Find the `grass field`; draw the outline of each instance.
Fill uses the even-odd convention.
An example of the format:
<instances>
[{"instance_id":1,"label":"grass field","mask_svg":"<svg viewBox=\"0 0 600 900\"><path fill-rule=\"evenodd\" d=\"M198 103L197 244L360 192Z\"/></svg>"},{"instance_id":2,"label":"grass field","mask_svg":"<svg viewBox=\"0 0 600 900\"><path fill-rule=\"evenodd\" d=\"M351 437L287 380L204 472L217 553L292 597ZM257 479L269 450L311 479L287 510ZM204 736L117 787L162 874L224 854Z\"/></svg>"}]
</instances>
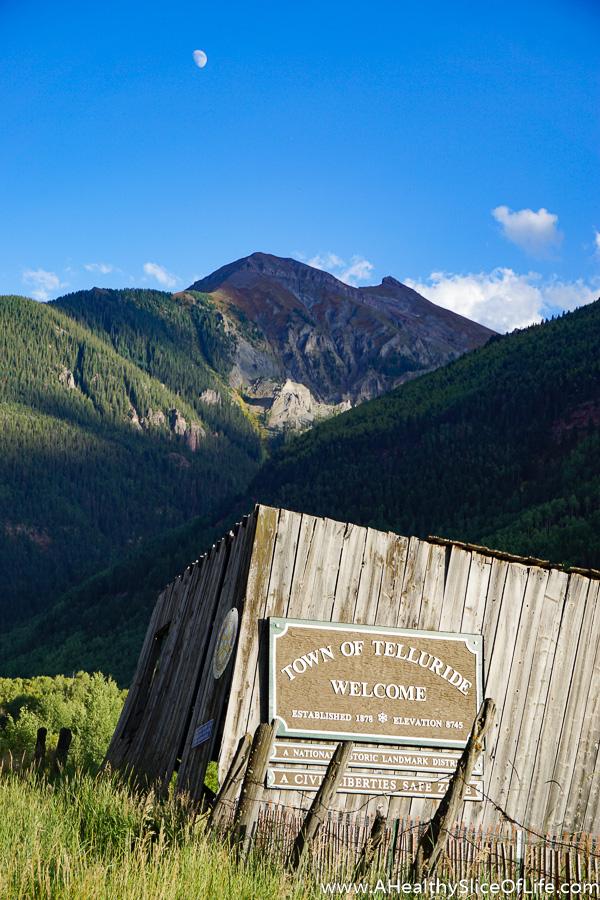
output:
<instances>
[{"instance_id":1,"label":"grass field","mask_svg":"<svg viewBox=\"0 0 600 900\"><path fill-rule=\"evenodd\" d=\"M19 773L5 770L0 775L0 899L5 900L190 900L194 898L273 900L283 898L298 900L323 895L318 886L298 878L288 877L258 854L251 855L245 865L238 865L223 841L205 834L203 819L195 819L183 800L175 798L163 801L152 795L136 795L116 777L78 773L59 776L53 781L30 770Z\"/></svg>"},{"instance_id":2,"label":"grass field","mask_svg":"<svg viewBox=\"0 0 600 900\"><path fill-rule=\"evenodd\" d=\"M343 856L331 831L322 834L321 850L310 850L306 867L292 876L283 869L289 848L276 818L264 821L255 848L241 864L224 834L207 832L204 817L196 815L185 798L176 794L166 799L135 791L120 777L106 773L98 775L72 770L53 776L40 774L31 766L16 770L0 765L0 900L227 900L313 900L317 897L366 894L381 897L452 896L479 899L494 881L502 896L523 896L523 887L544 884L553 886L538 889L538 895L600 897L600 839L581 834L528 843L521 868L515 861L516 832L505 825L494 835L463 834L457 827L456 837L450 836L439 875L442 888L406 884L414 849L407 853L406 843L390 865L389 845L367 876L353 884L355 855Z\"/></svg>"}]
</instances>

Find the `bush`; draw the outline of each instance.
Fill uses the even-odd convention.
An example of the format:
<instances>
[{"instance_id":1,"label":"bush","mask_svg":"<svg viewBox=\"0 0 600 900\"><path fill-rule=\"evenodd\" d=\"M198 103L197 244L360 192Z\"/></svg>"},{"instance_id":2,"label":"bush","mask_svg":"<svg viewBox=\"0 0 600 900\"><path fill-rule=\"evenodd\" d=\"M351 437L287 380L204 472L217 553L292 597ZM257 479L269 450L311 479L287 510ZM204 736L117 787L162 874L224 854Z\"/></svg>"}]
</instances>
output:
<instances>
[{"instance_id":1,"label":"bush","mask_svg":"<svg viewBox=\"0 0 600 900\"><path fill-rule=\"evenodd\" d=\"M17 759L34 751L38 727L47 728L47 747L51 749L56 746L61 728L69 728L73 735L70 756L74 762L86 768L96 768L100 766L117 723L126 695L110 677L106 678L100 673L79 672L70 678L61 675L51 678L42 676L30 679L0 679L0 756L10 755Z\"/></svg>"}]
</instances>

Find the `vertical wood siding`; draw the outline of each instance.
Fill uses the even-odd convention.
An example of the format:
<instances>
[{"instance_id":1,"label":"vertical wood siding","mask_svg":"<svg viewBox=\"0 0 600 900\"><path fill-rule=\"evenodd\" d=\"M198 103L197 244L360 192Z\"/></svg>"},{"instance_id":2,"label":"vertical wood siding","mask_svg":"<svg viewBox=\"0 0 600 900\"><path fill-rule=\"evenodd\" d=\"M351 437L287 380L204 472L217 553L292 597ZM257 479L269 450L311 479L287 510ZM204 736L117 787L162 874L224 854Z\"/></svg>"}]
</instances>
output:
<instances>
[{"instance_id":1,"label":"vertical wood siding","mask_svg":"<svg viewBox=\"0 0 600 900\"><path fill-rule=\"evenodd\" d=\"M597 573L568 572L535 560L521 559L435 538L427 541L262 506L162 593L153 613L136 674L107 756L113 764L130 764L146 775L168 781L181 753L179 779L196 797L200 794L207 760L217 758L222 779L241 736L267 718L268 638L266 619L271 616L483 634L485 693L496 701L497 715L484 750L484 793L528 828L600 832L600 583ZM337 808L370 815L382 804L390 817L430 818L436 802L426 799L337 794ZM217 632L224 615L234 606L241 613L237 649L221 684L214 681L210 667ZM465 802L462 817L466 824L486 828L499 821L499 811L487 800L482 803ZM267 796L276 804L309 807L313 795L272 789ZM192 732L211 717L216 721L207 746L191 749ZM163 633L159 661L153 661Z\"/></svg>"}]
</instances>

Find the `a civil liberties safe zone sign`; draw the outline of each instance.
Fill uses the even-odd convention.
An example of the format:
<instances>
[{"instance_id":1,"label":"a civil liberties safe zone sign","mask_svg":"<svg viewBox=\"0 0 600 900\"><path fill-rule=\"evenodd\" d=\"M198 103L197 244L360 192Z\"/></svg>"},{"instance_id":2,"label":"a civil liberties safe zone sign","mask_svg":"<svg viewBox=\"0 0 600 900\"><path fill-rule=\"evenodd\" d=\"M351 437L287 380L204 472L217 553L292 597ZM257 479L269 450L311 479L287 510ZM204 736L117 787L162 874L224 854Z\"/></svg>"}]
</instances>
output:
<instances>
[{"instance_id":1,"label":"a civil liberties safe zone sign","mask_svg":"<svg viewBox=\"0 0 600 900\"><path fill-rule=\"evenodd\" d=\"M278 717L281 721L279 736L337 740L348 740L429 747L461 748L465 746L483 695L482 637L478 635L446 633L271 617L269 651L269 696L270 718Z\"/></svg>"}]
</instances>

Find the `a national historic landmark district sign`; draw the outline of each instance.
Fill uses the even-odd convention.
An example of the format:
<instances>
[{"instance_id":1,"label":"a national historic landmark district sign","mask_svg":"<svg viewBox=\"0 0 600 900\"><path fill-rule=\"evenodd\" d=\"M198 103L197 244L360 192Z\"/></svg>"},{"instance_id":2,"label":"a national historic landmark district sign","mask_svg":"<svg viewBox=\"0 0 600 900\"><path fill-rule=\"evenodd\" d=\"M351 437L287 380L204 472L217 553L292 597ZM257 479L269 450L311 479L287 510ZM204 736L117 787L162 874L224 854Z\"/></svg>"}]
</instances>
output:
<instances>
[{"instance_id":1,"label":"a national historic landmark district sign","mask_svg":"<svg viewBox=\"0 0 600 900\"><path fill-rule=\"evenodd\" d=\"M478 635L426 631L269 617L269 715L281 721L267 786L316 791L337 741L350 740L361 743L352 756L340 790L344 792L435 797L443 796L483 698L482 638ZM466 799L481 799L475 782L468 788Z\"/></svg>"}]
</instances>

